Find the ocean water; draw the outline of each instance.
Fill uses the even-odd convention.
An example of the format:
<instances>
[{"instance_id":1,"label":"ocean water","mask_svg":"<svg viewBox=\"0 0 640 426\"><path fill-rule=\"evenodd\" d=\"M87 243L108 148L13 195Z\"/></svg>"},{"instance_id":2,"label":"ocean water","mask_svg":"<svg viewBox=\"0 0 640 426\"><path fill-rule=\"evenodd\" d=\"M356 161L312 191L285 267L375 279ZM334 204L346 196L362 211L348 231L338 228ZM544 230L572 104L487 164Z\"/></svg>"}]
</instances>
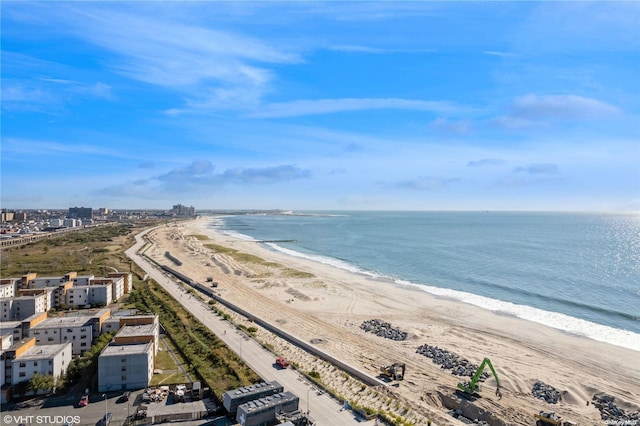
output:
<instances>
[{"instance_id":1,"label":"ocean water","mask_svg":"<svg viewBox=\"0 0 640 426\"><path fill-rule=\"evenodd\" d=\"M506 315L512 315L578 335L640 351L640 216L636 214L594 214L499 212L338 212L301 212L279 215L250 215L224 216L212 223L212 227L236 237L263 240L296 240L292 242L263 243L271 249L321 262L373 277L390 279L398 283L414 285L437 296L453 298Z\"/></svg>"}]
</instances>

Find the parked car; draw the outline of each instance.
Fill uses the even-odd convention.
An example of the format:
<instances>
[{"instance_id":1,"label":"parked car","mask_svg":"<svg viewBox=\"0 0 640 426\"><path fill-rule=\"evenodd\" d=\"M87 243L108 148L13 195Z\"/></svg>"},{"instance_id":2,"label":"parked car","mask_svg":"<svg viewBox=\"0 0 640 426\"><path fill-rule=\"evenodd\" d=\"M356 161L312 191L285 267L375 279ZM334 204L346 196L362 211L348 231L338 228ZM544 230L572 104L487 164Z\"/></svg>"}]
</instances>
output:
<instances>
[{"instance_id":1,"label":"parked car","mask_svg":"<svg viewBox=\"0 0 640 426\"><path fill-rule=\"evenodd\" d=\"M111 414L113 413L106 413L101 420L99 424L101 426L108 426L110 423L113 415Z\"/></svg>"},{"instance_id":2,"label":"parked car","mask_svg":"<svg viewBox=\"0 0 640 426\"><path fill-rule=\"evenodd\" d=\"M121 402L120 403L128 401L130 397L131 392L130 391L126 391L118 398L117 402Z\"/></svg>"},{"instance_id":3,"label":"parked car","mask_svg":"<svg viewBox=\"0 0 640 426\"><path fill-rule=\"evenodd\" d=\"M89 401L89 396L87 395L83 395L79 401L78 404L79 407L84 407L88 405Z\"/></svg>"}]
</instances>

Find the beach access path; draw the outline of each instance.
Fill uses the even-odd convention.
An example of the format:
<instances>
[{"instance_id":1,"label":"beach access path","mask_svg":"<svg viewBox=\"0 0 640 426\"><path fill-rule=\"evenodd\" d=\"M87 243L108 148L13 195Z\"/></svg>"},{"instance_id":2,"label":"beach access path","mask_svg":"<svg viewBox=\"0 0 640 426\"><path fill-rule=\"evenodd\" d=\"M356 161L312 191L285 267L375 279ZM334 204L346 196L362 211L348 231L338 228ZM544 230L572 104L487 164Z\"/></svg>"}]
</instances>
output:
<instances>
[{"instance_id":1,"label":"beach access path","mask_svg":"<svg viewBox=\"0 0 640 426\"><path fill-rule=\"evenodd\" d=\"M164 272L138 253L146 242L143 236L154 229L150 229L136 235L136 244L127 250L126 254L152 278L242 358L246 364L258 374L265 381L278 381L288 391L293 393L300 398L299 410L308 411L318 426L351 425L349 424L370 425L376 424L374 420L364 421L356 417L353 412L346 410L334 399L319 390L303 376L293 369L276 369L274 355L248 336L240 331L232 324L214 313L203 300L184 291L174 279L166 276Z\"/></svg>"}]
</instances>

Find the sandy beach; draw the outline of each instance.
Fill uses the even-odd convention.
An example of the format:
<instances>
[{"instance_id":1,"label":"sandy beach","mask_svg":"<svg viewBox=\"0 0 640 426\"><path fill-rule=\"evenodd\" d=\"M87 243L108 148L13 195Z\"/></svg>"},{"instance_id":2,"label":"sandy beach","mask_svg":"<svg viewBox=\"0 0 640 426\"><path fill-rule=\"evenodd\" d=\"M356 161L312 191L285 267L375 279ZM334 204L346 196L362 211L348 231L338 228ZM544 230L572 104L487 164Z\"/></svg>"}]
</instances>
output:
<instances>
[{"instance_id":1,"label":"sandy beach","mask_svg":"<svg viewBox=\"0 0 640 426\"><path fill-rule=\"evenodd\" d=\"M552 411L581 425L603 425L599 410L591 402L593 395L602 392L614 396L617 406L627 411L637 411L640 399L640 353L635 351L564 333L549 327L503 315L452 300L436 297L413 287L403 287L309 260L271 251L254 242L234 239L209 227L212 217L163 226L149 235L154 244L145 254L160 263L175 267L164 255L167 250L184 264L175 268L203 284L209 276L218 283L217 291L224 298L345 362L374 376L380 374L380 365L403 361L407 367L405 379L398 386L370 389L325 363L261 329L256 337L272 345L275 352L293 361L303 370L319 372L324 383L357 404L394 413L417 424L425 424L428 417L436 424L464 424L446 413L448 402L461 379L415 351L419 345L426 344L438 346L478 364L486 357L490 358L499 376L502 393L501 400L495 396L495 381L492 377L482 384L481 397L472 403L481 412L485 409L493 414L495 424L534 425L533 415L541 410ZM359 326L370 319L380 319L407 333L405 341L394 341L363 331ZM541 381L561 391L561 401L552 405L530 395L535 381ZM206 247L207 244L223 246L259 257L264 263L248 257L243 260Z\"/></svg>"}]
</instances>

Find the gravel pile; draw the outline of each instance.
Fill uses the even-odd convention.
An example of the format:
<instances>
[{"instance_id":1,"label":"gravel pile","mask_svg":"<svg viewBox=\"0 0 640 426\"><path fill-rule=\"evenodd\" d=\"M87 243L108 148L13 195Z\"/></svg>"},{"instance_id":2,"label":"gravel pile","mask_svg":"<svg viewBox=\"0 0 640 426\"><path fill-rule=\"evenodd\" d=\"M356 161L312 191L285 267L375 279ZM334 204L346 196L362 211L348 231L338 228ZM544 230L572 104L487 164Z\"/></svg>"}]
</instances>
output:
<instances>
[{"instance_id":1,"label":"gravel pile","mask_svg":"<svg viewBox=\"0 0 640 426\"><path fill-rule=\"evenodd\" d=\"M432 359L435 364L440 365L442 369L450 369L453 375L462 376L473 376L478 369L478 365L476 365L454 353L438 347L425 344L417 348L416 352ZM483 381L489 377L489 373L483 372L479 381Z\"/></svg>"},{"instance_id":2,"label":"gravel pile","mask_svg":"<svg viewBox=\"0 0 640 426\"><path fill-rule=\"evenodd\" d=\"M613 421L635 421L636 424L640 422L640 412L636 410L635 412L627 413L622 409L620 408L614 403L615 397L603 393L593 395L592 404L599 409L602 420Z\"/></svg>"},{"instance_id":3,"label":"gravel pile","mask_svg":"<svg viewBox=\"0 0 640 426\"><path fill-rule=\"evenodd\" d=\"M458 409L459 410L454 410L450 411L450 414L455 418L465 424L473 425L488 426L489 426L489 423L485 421L476 419L470 419L466 417L463 416L462 410Z\"/></svg>"},{"instance_id":4,"label":"gravel pile","mask_svg":"<svg viewBox=\"0 0 640 426\"><path fill-rule=\"evenodd\" d=\"M381 321L380 319L374 319L363 322L360 327L364 331L376 334L378 336L393 340L400 341L405 340L407 336L407 333L399 329L392 327L390 323Z\"/></svg>"},{"instance_id":5,"label":"gravel pile","mask_svg":"<svg viewBox=\"0 0 640 426\"><path fill-rule=\"evenodd\" d=\"M555 388L540 381L537 381L534 385L532 389L532 395L537 398L546 401L547 403L554 404L558 403L560 396L560 392Z\"/></svg>"}]
</instances>

